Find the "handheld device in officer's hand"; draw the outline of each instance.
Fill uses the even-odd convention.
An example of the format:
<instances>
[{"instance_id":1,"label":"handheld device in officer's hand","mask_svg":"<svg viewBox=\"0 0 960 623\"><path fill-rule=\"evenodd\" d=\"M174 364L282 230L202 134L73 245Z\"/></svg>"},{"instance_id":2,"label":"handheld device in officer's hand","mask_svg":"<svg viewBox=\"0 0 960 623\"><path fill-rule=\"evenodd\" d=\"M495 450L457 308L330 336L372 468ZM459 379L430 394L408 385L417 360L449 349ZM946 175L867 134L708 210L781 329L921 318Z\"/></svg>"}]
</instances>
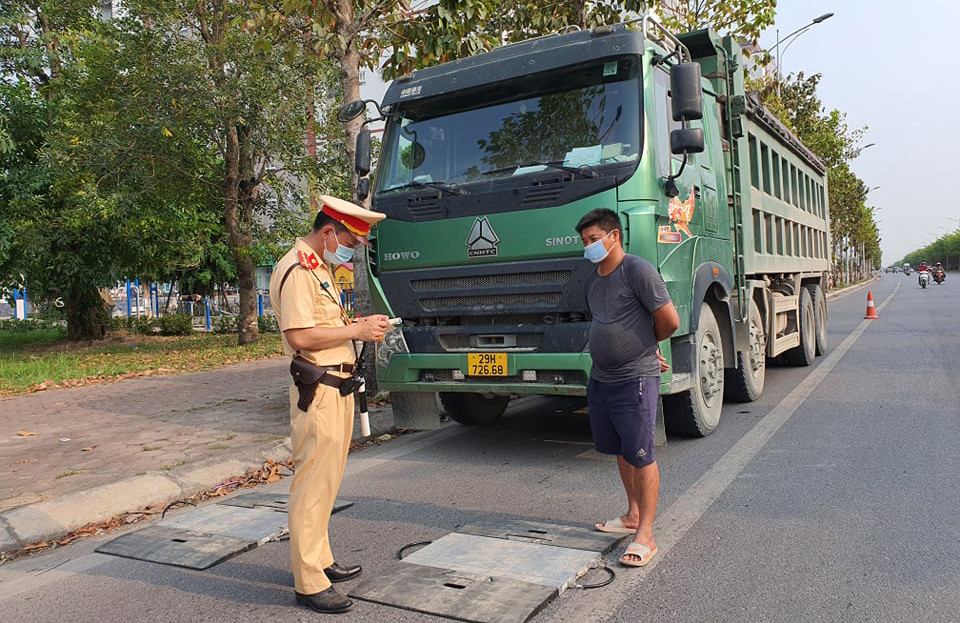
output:
<instances>
[{"instance_id":1,"label":"handheld device in officer's hand","mask_svg":"<svg viewBox=\"0 0 960 623\"><path fill-rule=\"evenodd\" d=\"M402 322L402 318L398 317L388 319L388 323L393 327L397 327L401 325ZM377 341L383 341L383 336L381 335L377 337Z\"/></svg>"}]
</instances>

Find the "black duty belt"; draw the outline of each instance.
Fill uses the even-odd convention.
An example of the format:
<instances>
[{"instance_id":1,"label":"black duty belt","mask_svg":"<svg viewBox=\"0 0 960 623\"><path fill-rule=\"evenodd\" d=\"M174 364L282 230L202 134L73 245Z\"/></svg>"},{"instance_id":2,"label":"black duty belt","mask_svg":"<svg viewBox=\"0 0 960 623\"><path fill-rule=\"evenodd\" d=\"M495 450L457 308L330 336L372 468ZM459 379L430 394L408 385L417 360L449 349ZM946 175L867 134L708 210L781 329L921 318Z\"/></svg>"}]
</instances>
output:
<instances>
[{"instance_id":1,"label":"black duty belt","mask_svg":"<svg viewBox=\"0 0 960 623\"><path fill-rule=\"evenodd\" d=\"M342 386L345 380L351 377L339 377L329 373L330 372L326 372L320 377L319 382L325 385L338 389Z\"/></svg>"},{"instance_id":2,"label":"black duty belt","mask_svg":"<svg viewBox=\"0 0 960 623\"><path fill-rule=\"evenodd\" d=\"M337 372L349 374L353 373L355 366L351 363L343 363L338 365L322 366L316 366L316 368L325 372Z\"/></svg>"}]
</instances>

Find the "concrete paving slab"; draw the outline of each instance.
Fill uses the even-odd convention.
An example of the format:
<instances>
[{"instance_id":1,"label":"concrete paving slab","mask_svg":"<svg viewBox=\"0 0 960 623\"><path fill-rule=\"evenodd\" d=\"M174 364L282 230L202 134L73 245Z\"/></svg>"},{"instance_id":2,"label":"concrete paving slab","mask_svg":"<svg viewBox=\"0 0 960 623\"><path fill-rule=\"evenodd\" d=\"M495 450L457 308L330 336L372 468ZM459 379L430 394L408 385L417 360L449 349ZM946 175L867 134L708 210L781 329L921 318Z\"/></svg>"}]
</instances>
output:
<instances>
[{"instance_id":1,"label":"concrete paving slab","mask_svg":"<svg viewBox=\"0 0 960 623\"><path fill-rule=\"evenodd\" d=\"M162 526L151 526L146 528L120 536L96 548L96 552L145 561L199 570L203 570L257 546L256 541L221 535L195 532L178 528Z\"/></svg>"},{"instance_id":2,"label":"concrete paving slab","mask_svg":"<svg viewBox=\"0 0 960 623\"><path fill-rule=\"evenodd\" d=\"M409 610L476 623L522 623L528 620L559 593L556 588L500 577L466 573L402 562L393 569L374 577L365 579L348 593L351 597Z\"/></svg>"},{"instance_id":3,"label":"concrete paving slab","mask_svg":"<svg viewBox=\"0 0 960 623\"><path fill-rule=\"evenodd\" d=\"M544 545L466 534L452 533L440 538L429 545L412 553L402 560L406 563L441 568L477 576L496 577L552 587L561 592L571 585L593 565L599 562L601 556L597 552Z\"/></svg>"}]
</instances>

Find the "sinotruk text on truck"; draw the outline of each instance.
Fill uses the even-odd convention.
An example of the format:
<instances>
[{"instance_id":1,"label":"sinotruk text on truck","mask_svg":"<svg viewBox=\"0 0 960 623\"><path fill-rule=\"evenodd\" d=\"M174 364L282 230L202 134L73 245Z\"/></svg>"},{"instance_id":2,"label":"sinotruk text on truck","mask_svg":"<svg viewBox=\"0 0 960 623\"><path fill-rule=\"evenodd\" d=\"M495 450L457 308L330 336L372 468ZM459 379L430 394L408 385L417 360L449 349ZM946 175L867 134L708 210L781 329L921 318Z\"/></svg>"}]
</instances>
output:
<instances>
[{"instance_id":1,"label":"sinotruk text on truck","mask_svg":"<svg viewBox=\"0 0 960 623\"><path fill-rule=\"evenodd\" d=\"M374 183L361 178L360 195L372 194L372 207L390 217L374 229L368 254L372 302L376 310L403 319L402 328L387 336L378 355L380 388L390 390L398 426L425 427L437 423L436 394L451 417L468 425L499 419L511 398L527 395L583 395L589 375L588 311L582 285L594 265L585 260L574 226L587 211L604 206L621 214L625 250L657 265L680 315L680 329L660 346L672 369L662 376L660 391L668 429L691 436L708 436L718 425L723 400L754 401L763 389L767 362L773 357L792 365L809 365L826 346L826 280L829 269L829 218L824 165L744 88L744 56L736 40L705 30L674 36L648 17L634 22L538 38L415 72L392 82L378 109L386 125ZM369 132L358 136L358 171L369 171ZM360 115L364 102L346 104L340 118Z\"/></svg>"}]
</instances>

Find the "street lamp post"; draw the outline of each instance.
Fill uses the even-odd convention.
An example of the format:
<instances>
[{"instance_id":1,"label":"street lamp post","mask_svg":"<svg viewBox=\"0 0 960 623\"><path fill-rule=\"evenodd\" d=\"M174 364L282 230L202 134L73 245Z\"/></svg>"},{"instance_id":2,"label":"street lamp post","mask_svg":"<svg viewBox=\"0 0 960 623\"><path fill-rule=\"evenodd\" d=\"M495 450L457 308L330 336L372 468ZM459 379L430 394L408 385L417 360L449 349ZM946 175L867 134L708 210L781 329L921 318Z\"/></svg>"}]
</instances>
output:
<instances>
[{"instance_id":1,"label":"street lamp post","mask_svg":"<svg viewBox=\"0 0 960 623\"><path fill-rule=\"evenodd\" d=\"M776 58L776 68L777 90L778 98L780 95L781 71L782 55L793 41L809 29L818 24L834 16L833 11L814 18L811 22L781 38L779 35L779 29L776 30L777 39L773 49L774 54ZM779 46L783 43L792 38L784 47L783 53L779 50Z\"/></svg>"}]
</instances>

